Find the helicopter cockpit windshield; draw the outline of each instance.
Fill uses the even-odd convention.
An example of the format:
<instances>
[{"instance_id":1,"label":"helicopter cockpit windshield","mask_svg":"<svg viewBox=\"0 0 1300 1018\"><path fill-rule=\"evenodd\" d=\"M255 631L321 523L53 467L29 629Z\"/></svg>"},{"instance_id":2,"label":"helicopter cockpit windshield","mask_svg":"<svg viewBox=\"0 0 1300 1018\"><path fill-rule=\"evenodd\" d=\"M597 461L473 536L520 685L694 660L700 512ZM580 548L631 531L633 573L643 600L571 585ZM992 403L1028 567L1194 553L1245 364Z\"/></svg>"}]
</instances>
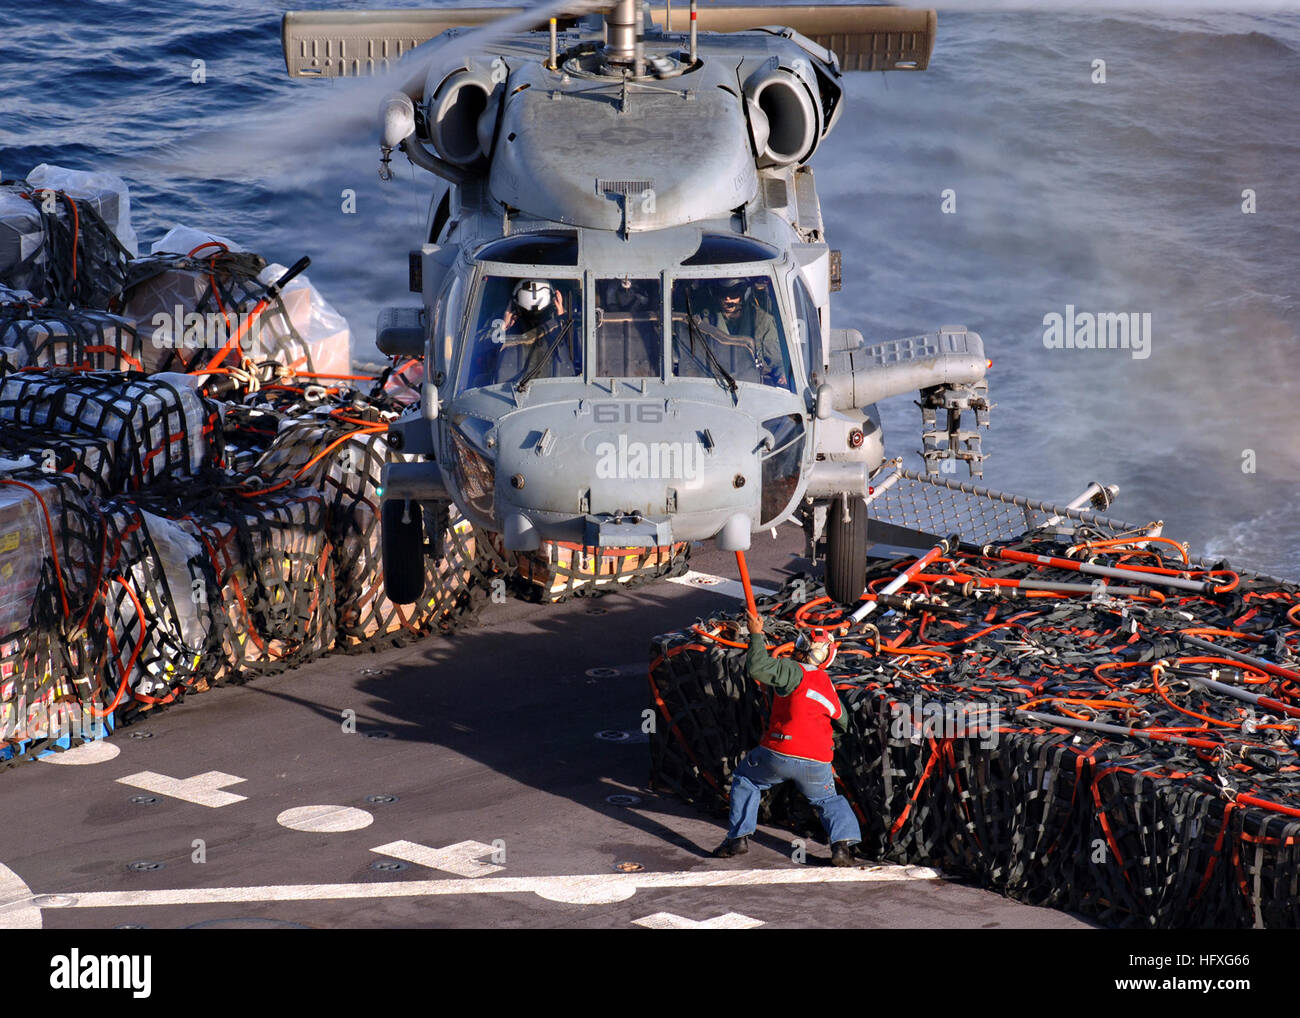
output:
<instances>
[{"instance_id":1,"label":"helicopter cockpit windshield","mask_svg":"<svg viewBox=\"0 0 1300 1018\"><path fill-rule=\"evenodd\" d=\"M583 342L581 280L485 275L481 281L478 309L461 377L461 389L472 389L505 383L521 384L535 378L560 378L581 375Z\"/></svg>"},{"instance_id":2,"label":"helicopter cockpit windshield","mask_svg":"<svg viewBox=\"0 0 1300 1018\"><path fill-rule=\"evenodd\" d=\"M716 377L720 371L736 381L789 388L791 376L790 358L769 276L680 278L674 282L672 296L673 344L673 373L678 377Z\"/></svg>"},{"instance_id":3,"label":"helicopter cockpit windshield","mask_svg":"<svg viewBox=\"0 0 1300 1018\"><path fill-rule=\"evenodd\" d=\"M625 278L597 279L596 288L598 303L596 317L596 376L631 378L660 376L662 360L662 287L659 279L635 279Z\"/></svg>"}]
</instances>

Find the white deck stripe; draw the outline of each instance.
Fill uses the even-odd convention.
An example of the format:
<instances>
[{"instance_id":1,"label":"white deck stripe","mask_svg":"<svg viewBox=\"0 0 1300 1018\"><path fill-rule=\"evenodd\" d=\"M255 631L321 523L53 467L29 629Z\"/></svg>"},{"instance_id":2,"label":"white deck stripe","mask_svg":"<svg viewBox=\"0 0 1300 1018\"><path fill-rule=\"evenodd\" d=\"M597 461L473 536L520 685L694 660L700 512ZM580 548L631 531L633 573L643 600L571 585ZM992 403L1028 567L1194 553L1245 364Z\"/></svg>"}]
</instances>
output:
<instances>
[{"instance_id":1,"label":"white deck stripe","mask_svg":"<svg viewBox=\"0 0 1300 1018\"><path fill-rule=\"evenodd\" d=\"M749 929L764 925L763 921L745 915L741 913L731 912L705 920L694 920L668 912L661 912L633 920L633 923L650 929Z\"/></svg>"},{"instance_id":2,"label":"white deck stripe","mask_svg":"<svg viewBox=\"0 0 1300 1018\"><path fill-rule=\"evenodd\" d=\"M583 904L607 904L628 899L641 889L899 882L940 879L936 870L911 866L880 866L845 868L799 866L794 868L759 870L713 870L655 873L583 875L478 879L447 879L382 883L312 884L100 892L60 892L58 903L41 902L41 908L104 908L309 900L401 898L473 894L534 893L550 901ZM11 912L33 907L32 897L0 904L0 926Z\"/></svg>"},{"instance_id":3,"label":"white deck stripe","mask_svg":"<svg viewBox=\"0 0 1300 1018\"><path fill-rule=\"evenodd\" d=\"M494 846L470 840L454 844L441 849L436 849L409 841L402 840L393 842L371 849L371 851L418 865L451 873L461 877L470 878L485 876L505 868L499 865L479 862L478 857L493 855L495 851Z\"/></svg>"},{"instance_id":4,"label":"white deck stripe","mask_svg":"<svg viewBox=\"0 0 1300 1018\"><path fill-rule=\"evenodd\" d=\"M667 582L674 583L693 588L717 593L740 600L745 600L743 585L739 581L691 570L681 576L667 578ZM753 585L752 589L755 596L775 594L773 589Z\"/></svg>"}]
</instances>

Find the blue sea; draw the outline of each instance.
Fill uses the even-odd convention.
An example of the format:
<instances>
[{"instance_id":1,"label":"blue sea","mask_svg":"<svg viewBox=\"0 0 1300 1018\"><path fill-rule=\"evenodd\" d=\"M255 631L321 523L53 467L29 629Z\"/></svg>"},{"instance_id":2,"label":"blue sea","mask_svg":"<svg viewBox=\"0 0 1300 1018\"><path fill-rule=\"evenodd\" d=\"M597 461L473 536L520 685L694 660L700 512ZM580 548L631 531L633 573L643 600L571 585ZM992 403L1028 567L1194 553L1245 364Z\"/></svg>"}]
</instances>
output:
<instances>
[{"instance_id":1,"label":"blue sea","mask_svg":"<svg viewBox=\"0 0 1300 1018\"><path fill-rule=\"evenodd\" d=\"M993 427L986 437L986 485L1062 501L1094 479L1121 485L1113 515L1135 521L1164 519L1167 533L1238 566L1300 578L1300 187L1300 14L1285 5L1234 11L1170 3L1135 11L1080 4L1072 8L940 8L938 41L929 71L849 76L845 115L814 159L829 240L843 250L845 285L833 304L833 325L860 328L872 342L962 322L982 334L992 360ZM285 75L279 40L280 6L234 0L141 4L110 0L20 4L0 2L0 174L20 177L40 162L115 172L128 182L142 250L175 223L217 232L284 264L311 255L310 278L353 326L358 358L374 357L373 322L380 305L406 302L406 251L420 243L432 179L401 160L394 182L377 179L376 83L291 81ZM1045 318L1069 308L1080 314L1150 314L1149 357L1112 349L1053 349L1044 344ZM918 464L919 411L903 396L884 408L888 451ZM345 189L355 192L356 214L343 212Z\"/></svg>"}]
</instances>

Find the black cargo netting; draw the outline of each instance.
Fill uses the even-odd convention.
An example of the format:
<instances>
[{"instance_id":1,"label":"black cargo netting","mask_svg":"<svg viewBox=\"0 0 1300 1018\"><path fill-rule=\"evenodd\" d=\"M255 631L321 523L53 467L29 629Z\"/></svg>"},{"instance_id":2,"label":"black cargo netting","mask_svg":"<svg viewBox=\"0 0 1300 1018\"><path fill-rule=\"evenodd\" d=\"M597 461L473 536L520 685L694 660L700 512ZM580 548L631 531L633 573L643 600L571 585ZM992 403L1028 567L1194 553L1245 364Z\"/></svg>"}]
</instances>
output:
<instances>
[{"instance_id":1,"label":"black cargo netting","mask_svg":"<svg viewBox=\"0 0 1300 1018\"><path fill-rule=\"evenodd\" d=\"M101 502L108 533L110 553L105 563L107 578L104 594L111 644L110 669L116 688L114 697L125 718L134 710L166 704L218 678L224 668L222 591L217 583L214 565L190 522L167 519L167 505L120 498Z\"/></svg>"},{"instance_id":2,"label":"black cargo netting","mask_svg":"<svg viewBox=\"0 0 1300 1018\"><path fill-rule=\"evenodd\" d=\"M101 437L112 443L111 488L116 491L134 490L146 484L197 475L209 465L214 444L220 447L216 413L186 376L169 375L148 377L132 372L61 373L53 372L17 372L0 381L0 421L67 434Z\"/></svg>"},{"instance_id":3,"label":"black cargo netting","mask_svg":"<svg viewBox=\"0 0 1300 1018\"><path fill-rule=\"evenodd\" d=\"M229 669L223 676L236 680L301 664L333 649L335 637L335 576L333 547L327 532L327 508L319 493L298 489L285 489L247 499L224 492L220 499L189 510L179 522L202 543L213 566L223 614L222 659Z\"/></svg>"},{"instance_id":4,"label":"black cargo netting","mask_svg":"<svg viewBox=\"0 0 1300 1018\"><path fill-rule=\"evenodd\" d=\"M660 547L611 548L587 547L566 542L546 542L535 552L507 551L500 535L493 535L492 544L501 560L511 562L511 584L520 595L536 602L560 602L570 597L602 592L616 587L631 588L658 578L683 575L688 569L689 542Z\"/></svg>"},{"instance_id":5,"label":"black cargo netting","mask_svg":"<svg viewBox=\"0 0 1300 1018\"><path fill-rule=\"evenodd\" d=\"M238 367L243 359L237 315L248 313L267 293L267 287L256 278L268 263L259 254L230 252L214 243L195 250L192 256L161 252L130 262L121 299L123 313L135 320L142 335L148 337L143 347L149 371L192 371L209 365L229 343L233 348L221 359L221 367ZM292 330L280 296L275 296L266 312ZM178 321L176 312L179 307L184 312ZM194 315L187 324L185 316Z\"/></svg>"},{"instance_id":6,"label":"black cargo netting","mask_svg":"<svg viewBox=\"0 0 1300 1018\"><path fill-rule=\"evenodd\" d=\"M18 428L5 425L0 427L0 472L38 470L42 474L65 474L74 477L85 491L96 496L105 496L114 493L114 449L112 441L103 437L72 435L43 428L29 427Z\"/></svg>"},{"instance_id":7,"label":"black cargo netting","mask_svg":"<svg viewBox=\"0 0 1300 1018\"><path fill-rule=\"evenodd\" d=\"M133 324L123 317L102 311L83 309L55 309L22 307L0 307L0 347L8 350L7 360L11 368L63 366L86 370L143 371L145 365L142 341Z\"/></svg>"},{"instance_id":8,"label":"black cargo netting","mask_svg":"<svg viewBox=\"0 0 1300 1018\"><path fill-rule=\"evenodd\" d=\"M74 477L25 469L0 474L0 754L1 766L38 755L64 736L79 745L88 729L94 731L103 715L106 635L102 606L96 595L102 582L100 569L105 543L102 521Z\"/></svg>"},{"instance_id":9,"label":"black cargo netting","mask_svg":"<svg viewBox=\"0 0 1300 1018\"><path fill-rule=\"evenodd\" d=\"M123 288L129 255L96 210L91 200L73 198L61 191L35 188L23 181L0 182L0 197L8 206L21 201L30 205L24 232L38 240L30 244L30 252L8 268L0 282L15 289L30 291L35 299L53 306L107 309Z\"/></svg>"},{"instance_id":10,"label":"black cargo netting","mask_svg":"<svg viewBox=\"0 0 1300 1018\"><path fill-rule=\"evenodd\" d=\"M1185 562L1177 545L1082 541L1073 559L1148 573L1126 596L1090 586L1075 568L1014 560L1016 552L1064 557L1060 539L1027 539L940 556L863 624L845 633L843 614L810 576L798 577L771 598L761 599L767 643L786 655L799 627L828 626L840 639L831 674L851 720L851 730L837 745L834 766L840 787L860 819L865 853L880 860L929 865L1026 902L1090 914L1113 926L1300 926L1296 845L1300 821L1300 585L1232 572L1226 562L1205 570ZM650 682L659 724L651 738L652 783L716 811L724 810L730 774L742 755L758 743L768 713L769 691L745 678L739 618L721 616L653 641ZM767 819L803 833L823 834L809 806L786 786L763 797ZM908 557L871 568L868 586L874 592L915 560ZM1043 583L1079 583L1080 590L1045 590ZM1179 579L1205 585L1197 591L1169 585Z\"/></svg>"},{"instance_id":11,"label":"black cargo netting","mask_svg":"<svg viewBox=\"0 0 1300 1018\"><path fill-rule=\"evenodd\" d=\"M380 539L380 492L384 462L409 458L391 452L386 438L387 422L375 407L322 406L284 422L253 471L269 485L292 483L318 490L325 496L331 539L335 544L340 596L338 604L339 649L368 649L400 643L436 630L447 632L470 621L486 599L491 578L497 574L496 564L476 539L473 530L451 508L437 526L443 535L443 558L425 558L425 590L414 605L396 605L387 598L383 584Z\"/></svg>"}]
</instances>

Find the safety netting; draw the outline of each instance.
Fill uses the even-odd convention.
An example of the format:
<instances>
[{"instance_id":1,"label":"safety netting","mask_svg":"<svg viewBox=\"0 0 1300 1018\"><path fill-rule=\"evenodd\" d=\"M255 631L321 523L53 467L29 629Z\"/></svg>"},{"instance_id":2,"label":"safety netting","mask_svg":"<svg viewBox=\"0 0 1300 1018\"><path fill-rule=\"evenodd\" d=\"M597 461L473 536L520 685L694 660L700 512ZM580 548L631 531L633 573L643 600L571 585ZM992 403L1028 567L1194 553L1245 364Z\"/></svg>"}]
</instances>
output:
<instances>
[{"instance_id":1,"label":"safety netting","mask_svg":"<svg viewBox=\"0 0 1300 1018\"><path fill-rule=\"evenodd\" d=\"M860 818L865 854L881 860L928 865L1021 900L1089 914L1110 925L1146 927L1245 926L1292 927L1300 924L1296 858L1300 826L1300 585L1232 571L1227 562L1197 564L1168 538L1045 535L1039 532L936 556L896 594L880 593L883 586L917 561L907 556L872 566L864 601L879 601L876 613L853 625L810 576L800 576L760 603L771 653L789 655L798 630L822 627L838 640L830 672L850 719L850 732L836 741L836 781ZM725 613L653 642L650 681L657 724L651 739L652 783L721 813L734 766L758 742L770 711L770 690L746 678L742 618ZM762 819L811 836L822 835L814 814L789 785L765 793Z\"/></svg>"},{"instance_id":2,"label":"safety netting","mask_svg":"<svg viewBox=\"0 0 1300 1018\"><path fill-rule=\"evenodd\" d=\"M602 593L615 587L630 588L659 578L683 575L689 567L689 542L680 542L667 546L635 547L594 547L566 542L544 542L537 551L508 551L499 535L491 535L492 544L503 562L509 562L510 585L522 596L536 602L560 602L570 597Z\"/></svg>"}]
</instances>

